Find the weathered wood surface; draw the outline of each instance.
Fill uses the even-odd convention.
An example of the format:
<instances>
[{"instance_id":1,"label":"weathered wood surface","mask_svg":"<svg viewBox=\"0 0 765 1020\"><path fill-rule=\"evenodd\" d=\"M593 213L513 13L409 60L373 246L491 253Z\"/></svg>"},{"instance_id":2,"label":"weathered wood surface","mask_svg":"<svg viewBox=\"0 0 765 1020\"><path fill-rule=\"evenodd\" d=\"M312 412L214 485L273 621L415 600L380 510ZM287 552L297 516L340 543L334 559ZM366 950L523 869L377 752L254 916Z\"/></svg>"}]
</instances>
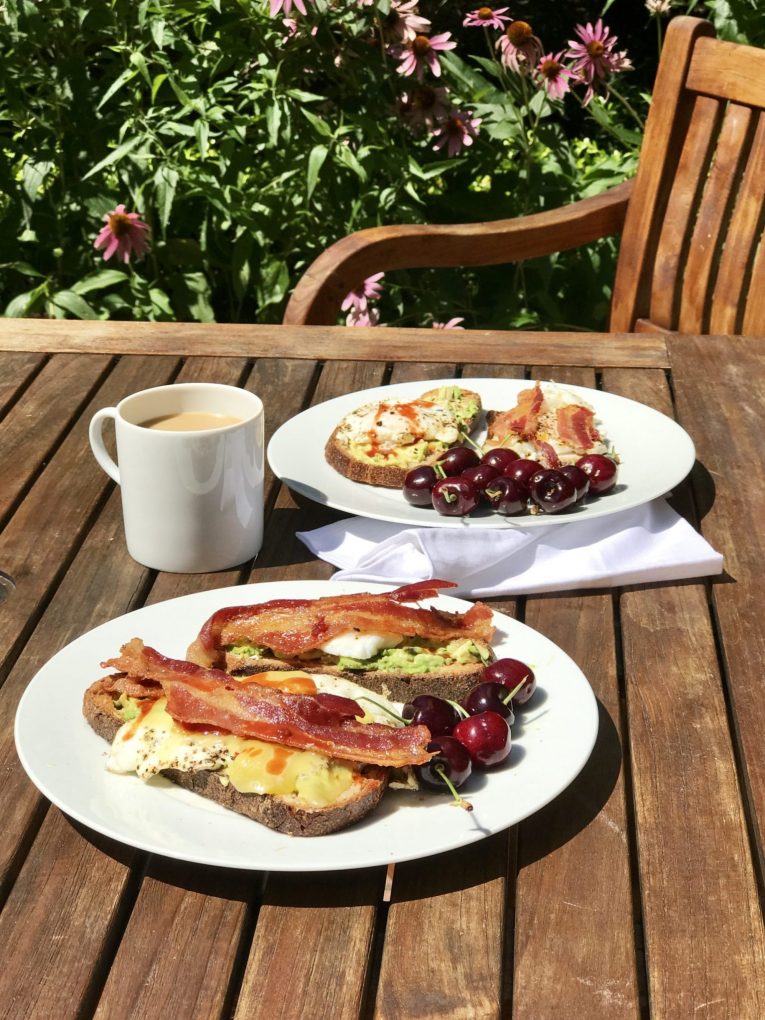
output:
<instances>
[{"instance_id":1,"label":"weathered wood surface","mask_svg":"<svg viewBox=\"0 0 765 1020\"><path fill-rule=\"evenodd\" d=\"M118 354L131 354L282 358L318 360L337 358L339 348L347 350L348 358L357 361L408 361L416 350L418 362L472 362L486 364L501 362L573 365L589 365L593 346L601 346L603 364L625 367L668 367L665 340L657 335L483 331L435 331L431 329L348 328L339 326L274 326L237 324L155 323L143 322L131 323L129 332L121 322L24 319L0 319L0 351Z\"/></svg>"},{"instance_id":2,"label":"weathered wood surface","mask_svg":"<svg viewBox=\"0 0 765 1020\"><path fill-rule=\"evenodd\" d=\"M760 900L765 773L761 736L765 722L760 666L765 656L761 571L765 542L759 507L765 464L758 438L765 410L765 339L663 336L672 366L616 367L589 343L589 367L531 360L467 363L463 333L459 358L423 359L407 336L408 354L389 369L393 357L346 360L342 346L325 365L304 357L124 357L111 360L62 354L24 361L23 383L7 391L3 425L23 421L24 409L43 408L48 365L59 360L79 388L74 412L51 392L51 418L27 442L31 464L0 522L0 569L14 576L18 588L0 608L0 760L3 827L0 836L0 1017L289 1017L558 1018L754 1018L765 1014L765 941ZM53 652L89 628L131 609L188 592L240 583L331 576L332 567L313 558L295 535L339 516L294 496L269 477L265 549L250 567L207 575L157 575L132 562L124 547L119 493L88 453L87 424L92 412L132 390L172 379L215 379L252 388L264 397L268 432L307 405L380 383L447 377L459 366L466 376L543 376L602 387L676 415L696 440L699 461L690 485L678 489L676 504L726 556L726 576L712 584L689 582L495 601L497 607L549 635L585 669L600 702L600 732L592 758L572 785L547 807L506 833L434 859L329 876L235 873L163 860L110 842L69 821L29 784L14 754L12 730L14 708L26 684Z\"/></svg>"}]
</instances>

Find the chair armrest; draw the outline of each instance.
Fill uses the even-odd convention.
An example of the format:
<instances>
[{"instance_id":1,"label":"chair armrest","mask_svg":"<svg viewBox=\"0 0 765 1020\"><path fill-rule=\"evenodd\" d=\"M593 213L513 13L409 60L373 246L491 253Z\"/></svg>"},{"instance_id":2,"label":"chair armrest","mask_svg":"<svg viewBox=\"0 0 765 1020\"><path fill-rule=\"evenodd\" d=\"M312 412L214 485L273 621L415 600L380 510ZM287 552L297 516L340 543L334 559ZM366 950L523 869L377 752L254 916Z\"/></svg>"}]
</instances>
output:
<instances>
[{"instance_id":1,"label":"chair armrest","mask_svg":"<svg viewBox=\"0 0 765 1020\"><path fill-rule=\"evenodd\" d=\"M554 210L511 219L465 225L396 225L365 229L345 237L328 248L309 267L298 282L285 311L284 324L334 325L344 296L366 277L376 272L400 269L491 265L515 262L577 247L600 238L621 233L632 185L631 179L593 198L584 199Z\"/></svg>"}]
</instances>

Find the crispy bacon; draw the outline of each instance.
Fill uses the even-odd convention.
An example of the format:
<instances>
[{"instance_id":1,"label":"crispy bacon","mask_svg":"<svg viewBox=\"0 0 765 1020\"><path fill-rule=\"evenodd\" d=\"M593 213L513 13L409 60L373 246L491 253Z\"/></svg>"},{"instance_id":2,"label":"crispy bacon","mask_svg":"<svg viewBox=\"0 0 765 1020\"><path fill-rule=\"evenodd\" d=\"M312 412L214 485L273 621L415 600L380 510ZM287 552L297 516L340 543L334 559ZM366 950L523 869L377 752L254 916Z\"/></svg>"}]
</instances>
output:
<instances>
[{"instance_id":1,"label":"crispy bacon","mask_svg":"<svg viewBox=\"0 0 765 1020\"><path fill-rule=\"evenodd\" d=\"M465 613L452 613L433 608L414 607L405 603L435 596L441 588L454 586L452 581L430 580L407 585L390 592L334 596L316 599L274 600L256 605L227 608L217 612L205 623L197 639L186 653L191 660L205 666L222 664L222 646L245 642L271 648L276 655L285 658L315 649L340 634L355 630L368 633L426 637L445 640L460 637L470 637L490 641L493 634L492 615L488 606L478 603Z\"/></svg>"},{"instance_id":2,"label":"crispy bacon","mask_svg":"<svg viewBox=\"0 0 765 1020\"><path fill-rule=\"evenodd\" d=\"M561 461L553 446L548 442L535 438L530 441L534 447L537 455L536 458L545 468L552 469L558 469L561 465Z\"/></svg>"},{"instance_id":3,"label":"crispy bacon","mask_svg":"<svg viewBox=\"0 0 765 1020\"><path fill-rule=\"evenodd\" d=\"M509 430L522 438L532 438L536 433L539 415L544 398L540 383L536 382L534 388L521 391L518 395L518 401L515 407L507 412Z\"/></svg>"},{"instance_id":4,"label":"crispy bacon","mask_svg":"<svg viewBox=\"0 0 765 1020\"><path fill-rule=\"evenodd\" d=\"M224 672L165 657L135 638L121 648L120 656L102 663L130 676L158 682L167 696L167 711L179 724L195 726L202 724L240 736L322 753L328 756L392 767L424 763L433 755L426 748L431 738L428 727L418 725L398 728L374 723L364 725L355 719L364 712L353 700L326 694L308 695L289 694L253 684L240 684Z\"/></svg>"},{"instance_id":5,"label":"crispy bacon","mask_svg":"<svg viewBox=\"0 0 765 1020\"><path fill-rule=\"evenodd\" d=\"M570 404L557 409L557 427L560 440L575 451L584 453L591 449L601 438L599 431L594 427L594 412L585 406L574 404Z\"/></svg>"}]
</instances>

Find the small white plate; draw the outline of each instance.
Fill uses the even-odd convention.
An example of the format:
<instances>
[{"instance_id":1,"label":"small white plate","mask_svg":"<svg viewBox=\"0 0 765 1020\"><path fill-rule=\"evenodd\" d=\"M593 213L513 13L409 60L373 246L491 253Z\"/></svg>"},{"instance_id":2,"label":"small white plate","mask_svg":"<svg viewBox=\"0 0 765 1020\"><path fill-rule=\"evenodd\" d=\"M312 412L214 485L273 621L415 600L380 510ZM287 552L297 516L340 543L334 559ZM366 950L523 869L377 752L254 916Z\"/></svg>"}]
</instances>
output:
<instances>
[{"instance_id":1,"label":"small white plate","mask_svg":"<svg viewBox=\"0 0 765 1020\"><path fill-rule=\"evenodd\" d=\"M407 503L401 491L353 482L341 475L325 461L324 446L342 417L365 403L393 397L408 401L433 388L457 385L480 393L484 409L507 410L515 405L518 392L533 385L530 381L514 379L454 379L416 382L373 388L338 397L307 409L283 424L272 437L268 449L268 459L274 473L295 491L319 503L357 515L411 526L484 529L529 528L584 521L628 510L667 493L689 473L696 457L692 439L676 422L646 405L606 392L565 384L565 388L581 396L594 410L621 461L615 490L558 514L543 514L509 518L484 510L465 517L445 517L430 508L416 508ZM483 420L473 438L480 444L486 432Z\"/></svg>"},{"instance_id":2,"label":"small white plate","mask_svg":"<svg viewBox=\"0 0 765 1020\"><path fill-rule=\"evenodd\" d=\"M542 635L504 615L495 613L495 653L522 659L535 670L539 688L513 726L514 744L509 762L495 771L473 775L462 791L475 807L471 814L455 806L449 793L388 791L380 807L360 823L332 835L310 838L284 836L158 777L146 783L134 776L112 774L104 768L108 744L94 733L81 714L85 688L106 673L99 663L117 653L121 645L135 636L166 654L180 659L206 619L219 608L280 598L317 597L364 591L385 591L387 586L315 581L291 581L234 587L202 592L146 607L99 626L62 649L33 677L18 706L15 728L17 753L30 779L46 797L74 819L107 836L143 850L181 860L233 868L282 871L320 871L358 868L421 858L472 843L512 825L544 806L571 782L587 762L599 727L596 701L584 675L564 652ZM453 611L466 611L470 603L441 595L428 603Z\"/></svg>"}]
</instances>

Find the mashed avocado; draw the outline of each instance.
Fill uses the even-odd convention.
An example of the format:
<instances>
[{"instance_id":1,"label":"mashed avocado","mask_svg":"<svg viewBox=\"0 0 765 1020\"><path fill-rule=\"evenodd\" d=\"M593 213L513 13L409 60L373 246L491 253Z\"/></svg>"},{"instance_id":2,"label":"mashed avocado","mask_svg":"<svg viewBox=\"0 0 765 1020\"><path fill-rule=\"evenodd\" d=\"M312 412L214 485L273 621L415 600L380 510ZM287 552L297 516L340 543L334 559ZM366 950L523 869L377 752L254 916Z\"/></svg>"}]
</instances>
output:
<instances>
[{"instance_id":1,"label":"mashed avocado","mask_svg":"<svg viewBox=\"0 0 765 1020\"><path fill-rule=\"evenodd\" d=\"M123 692L114 704L114 706L124 723L130 721L138 716L138 711L137 702Z\"/></svg>"},{"instance_id":2,"label":"mashed avocado","mask_svg":"<svg viewBox=\"0 0 765 1020\"><path fill-rule=\"evenodd\" d=\"M447 408L460 423L473 420L478 412L478 403L473 399L469 398L462 389L456 386L445 386L438 390L436 403Z\"/></svg>"},{"instance_id":3,"label":"mashed avocado","mask_svg":"<svg viewBox=\"0 0 765 1020\"><path fill-rule=\"evenodd\" d=\"M426 673L446 666L476 664L489 661L490 653L486 647L469 639L454 639L441 647L425 641L415 643L417 638L407 638L404 645L382 650L369 659L357 659L347 656L332 656L317 652L308 653L303 658L334 665L343 670L376 670L387 672ZM269 648L244 643L231 646L227 650L238 656L252 658L278 658Z\"/></svg>"}]
</instances>

